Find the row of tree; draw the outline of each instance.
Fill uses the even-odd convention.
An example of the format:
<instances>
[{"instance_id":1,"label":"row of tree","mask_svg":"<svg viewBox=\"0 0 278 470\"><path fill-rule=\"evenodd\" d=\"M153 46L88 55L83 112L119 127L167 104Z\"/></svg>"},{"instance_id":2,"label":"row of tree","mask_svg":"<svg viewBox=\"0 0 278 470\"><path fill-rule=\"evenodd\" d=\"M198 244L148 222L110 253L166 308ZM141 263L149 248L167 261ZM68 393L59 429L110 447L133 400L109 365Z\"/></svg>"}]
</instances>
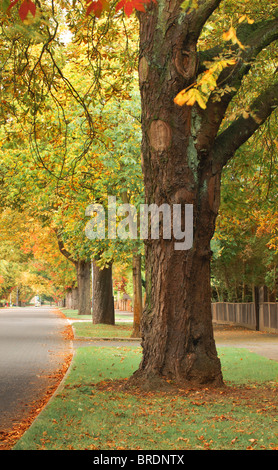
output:
<instances>
[{"instance_id":1,"label":"row of tree","mask_svg":"<svg viewBox=\"0 0 278 470\"><path fill-rule=\"evenodd\" d=\"M84 39L62 45L58 38L47 57L40 57L44 44L42 38L26 37L26 31L21 31L22 25L9 29L10 37L1 37L9 52L5 66L16 63L20 69L19 77L10 90L11 80L2 90L4 104L9 103L9 109L2 109L1 144L1 195L4 218L16 214L25 221L27 238L33 221L40 226L42 232L54 237L60 253L66 261L70 275L64 285L67 303L78 310L79 314L91 314L93 296L93 322L115 324L112 276L112 265L132 265L134 285L134 328L135 334L139 334L139 319L142 308L141 267L142 244L140 240L121 240L113 239L91 240L86 236L85 229L90 219L86 214L86 208L96 202L106 208L109 196L115 197L118 203L131 203L137 207L143 200L143 190L140 149L140 101L138 88L136 84L135 55L137 50L135 45L122 43L128 29L131 33L135 20L123 21L122 35L117 35L110 44L112 34L105 21L99 23L95 35L101 38L101 53L102 63L92 72L90 62L85 53ZM51 78L51 91L44 89L44 72L53 53L57 62L55 74ZM15 236L25 228L18 224L7 226L3 220L5 234L11 229ZM120 47L129 53L129 61L118 56ZM28 48L28 63L24 63L22 44ZM129 73L120 77L119 68L127 68ZM46 244L44 250L51 257L53 250ZM89 124L84 117L84 108L90 115ZM99 75L93 88L92 73ZM112 65L115 58L114 48L117 50L117 63ZM51 265L53 269L59 271L55 261ZM29 100L32 86L34 95L33 100ZM25 84L22 68L28 76ZM14 285L18 285L18 278L13 278Z\"/></svg>"},{"instance_id":2,"label":"row of tree","mask_svg":"<svg viewBox=\"0 0 278 470\"><path fill-rule=\"evenodd\" d=\"M276 200L276 170L275 136L276 121L273 119L256 140L245 145L238 157L237 164L229 165L223 176L221 209L215 235L212 242L213 257L212 262L212 275L213 299L217 301L252 301L253 286L266 285L270 293L270 300L275 301L277 296L277 236L275 237L277 223ZM25 302L36 293L48 293L57 301L66 300L66 305L81 312L90 312L92 295L91 288L91 257L87 262L76 261L64 247L62 240L57 238L57 231L50 231L49 225L39 225L39 220L32 217L26 212L8 209L1 214L1 299L8 298L12 289L14 300L20 287L20 299ZM126 247L117 263L121 269L121 276L114 276L114 282L120 283L131 262L127 255L129 249ZM112 263L102 273L112 282ZM134 270L139 269L140 261L139 257L134 255ZM77 284L82 286L83 292L79 301ZM255 170L249 164L254 161L257 157L257 166ZM101 268L95 263L96 280ZM78 271L83 273L84 283L77 275ZM139 284L139 300L142 296L141 289ZM56 245L58 246L63 257L60 257ZM83 215L83 228L87 221ZM43 275L38 278L37 273L43 271ZM72 263L67 263L64 258L70 259ZM12 190L11 179L8 191ZM106 259L111 261L107 252ZM141 178L139 173L134 178ZM106 320L100 316L100 321ZM47 269L45 263L50 264ZM30 266L30 254L32 259Z\"/></svg>"},{"instance_id":3,"label":"row of tree","mask_svg":"<svg viewBox=\"0 0 278 470\"><path fill-rule=\"evenodd\" d=\"M191 250L175 251L175 240L149 239L145 242L146 303L141 323L143 359L134 379L156 384L165 378L193 384L222 384L221 369L214 342L211 315L211 267L216 299L247 299L250 285L266 282L275 293L276 278L277 238L275 156L276 109L278 102L275 56L278 22L275 2L253 0L241 2L214 0L185 1L181 0L92 1L86 14L82 5L56 1L37 4L30 2L3 4L1 16L1 110L2 174L1 193L3 207L24 212L55 233L60 252L76 270L80 314L87 313L91 306L86 282L93 262L93 312L98 321L113 322L111 267L118 262L134 263L135 294L140 292L140 264L142 245L139 240L106 238L98 241L85 237L86 208L95 202L107 208L108 195L116 197L119 203L176 204L193 204L194 213L194 241ZM140 100L137 91L137 62L139 73ZM124 16L129 15L137 8L137 18Z\"/></svg>"}]
</instances>

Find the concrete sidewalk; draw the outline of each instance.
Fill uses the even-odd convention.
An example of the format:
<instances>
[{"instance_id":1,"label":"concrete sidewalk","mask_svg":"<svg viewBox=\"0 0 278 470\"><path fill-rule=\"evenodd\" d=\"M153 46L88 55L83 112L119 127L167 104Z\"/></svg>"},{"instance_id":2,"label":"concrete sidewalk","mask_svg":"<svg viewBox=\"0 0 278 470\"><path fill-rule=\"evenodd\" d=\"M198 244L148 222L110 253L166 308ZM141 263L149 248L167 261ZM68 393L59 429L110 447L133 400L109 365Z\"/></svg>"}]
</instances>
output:
<instances>
[{"instance_id":1,"label":"concrete sidewalk","mask_svg":"<svg viewBox=\"0 0 278 470\"><path fill-rule=\"evenodd\" d=\"M224 325L214 325L214 335L217 348L218 347L226 347L245 348L252 352L253 352L273 360L278 361L278 334L257 331L238 326Z\"/></svg>"}]
</instances>

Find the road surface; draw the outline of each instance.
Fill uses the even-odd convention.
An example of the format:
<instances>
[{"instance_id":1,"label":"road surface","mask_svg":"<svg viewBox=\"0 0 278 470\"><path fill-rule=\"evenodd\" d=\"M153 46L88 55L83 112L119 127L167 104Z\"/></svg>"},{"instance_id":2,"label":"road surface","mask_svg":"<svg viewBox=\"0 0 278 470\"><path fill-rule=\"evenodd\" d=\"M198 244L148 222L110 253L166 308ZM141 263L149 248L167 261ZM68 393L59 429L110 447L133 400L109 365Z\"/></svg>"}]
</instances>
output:
<instances>
[{"instance_id":1,"label":"road surface","mask_svg":"<svg viewBox=\"0 0 278 470\"><path fill-rule=\"evenodd\" d=\"M6 431L29 416L31 408L36 406L52 385L55 374L64 363L66 355L71 353L71 341L66 339L63 333L68 322L62 318L49 307L13 307L5 309L0 309L0 431Z\"/></svg>"}]
</instances>

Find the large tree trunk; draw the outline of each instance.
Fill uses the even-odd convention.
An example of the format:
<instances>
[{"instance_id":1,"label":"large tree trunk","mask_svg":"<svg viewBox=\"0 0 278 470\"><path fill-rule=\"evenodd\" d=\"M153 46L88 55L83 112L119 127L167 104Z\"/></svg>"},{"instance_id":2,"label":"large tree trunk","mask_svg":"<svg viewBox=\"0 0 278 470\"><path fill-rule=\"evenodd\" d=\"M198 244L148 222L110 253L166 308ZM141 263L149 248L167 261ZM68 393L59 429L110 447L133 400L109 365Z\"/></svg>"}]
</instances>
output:
<instances>
[{"instance_id":1,"label":"large tree trunk","mask_svg":"<svg viewBox=\"0 0 278 470\"><path fill-rule=\"evenodd\" d=\"M94 261L93 264L93 324L108 324L115 325L114 302L113 294L112 271L112 265L105 267L101 269Z\"/></svg>"},{"instance_id":2,"label":"large tree trunk","mask_svg":"<svg viewBox=\"0 0 278 470\"><path fill-rule=\"evenodd\" d=\"M142 290L141 267L141 254L137 254L133 256L133 317L134 315L132 336L137 338L141 336L140 327L142 312Z\"/></svg>"},{"instance_id":3,"label":"large tree trunk","mask_svg":"<svg viewBox=\"0 0 278 470\"><path fill-rule=\"evenodd\" d=\"M91 261L79 260L76 264L77 271L78 289L78 314L80 315L84 314L85 315L91 315L91 303L92 305L91 298Z\"/></svg>"},{"instance_id":4,"label":"large tree trunk","mask_svg":"<svg viewBox=\"0 0 278 470\"><path fill-rule=\"evenodd\" d=\"M131 379L141 383L145 381L150 385L169 379L192 386L223 384L220 362L217 356L212 325L210 278L210 240L213 235L219 203L220 187L220 173L213 173L213 165L208 153L204 159L202 147L198 148L197 136L200 110L187 106L179 107L173 102L177 93L194 81L197 66L196 55L196 43L198 34L191 30L188 24L179 25L175 13L178 9L179 2L172 1L170 9L154 6L151 13L142 15L140 27L140 51L139 74L142 103L142 153L146 203L164 204L192 204L194 209L194 240L192 249L176 251L174 246L175 240L163 240L162 236L157 240L148 239L146 243L146 280L147 298L142 320L142 335L143 357L139 369ZM180 227L184 227L184 219Z\"/></svg>"}]
</instances>

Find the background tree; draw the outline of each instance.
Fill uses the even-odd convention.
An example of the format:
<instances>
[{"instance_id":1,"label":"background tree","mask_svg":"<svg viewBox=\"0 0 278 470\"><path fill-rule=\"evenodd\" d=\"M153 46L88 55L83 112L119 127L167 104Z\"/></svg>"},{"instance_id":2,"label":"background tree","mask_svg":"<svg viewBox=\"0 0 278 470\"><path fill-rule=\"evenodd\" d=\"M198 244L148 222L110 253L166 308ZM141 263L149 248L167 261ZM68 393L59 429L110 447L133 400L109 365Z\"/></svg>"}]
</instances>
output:
<instances>
[{"instance_id":1,"label":"background tree","mask_svg":"<svg viewBox=\"0 0 278 470\"><path fill-rule=\"evenodd\" d=\"M277 148L275 142L277 123L277 116L272 115L269 121L237 152L236 159L230 161L223 172L221 204L212 246L215 251L212 262L212 270L215 299L235 301L252 301L252 290L254 286L268 286L270 299L276 299L275 289L276 285L275 274L277 259L274 241L277 224L276 206L277 188Z\"/></svg>"},{"instance_id":2,"label":"background tree","mask_svg":"<svg viewBox=\"0 0 278 470\"><path fill-rule=\"evenodd\" d=\"M35 119L29 109L23 121L15 116L15 112L10 113L10 118L5 120L2 128L3 156L3 180L2 193L10 205L12 201L19 206L23 204L34 216L46 218L56 233L60 251L76 267L79 301L78 309L80 314L91 314L91 280L90 271L92 259L96 257L99 263L95 268L94 281L98 288L94 296L94 321L114 323L114 307L111 287L109 296L100 286L97 275L112 282L112 274L111 263L117 252L119 258L127 253L128 249L123 248L121 253L113 248L110 243L91 243L84 235L85 219L85 210L88 204L95 201L107 203L107 196L114 193L121 200L122 193L129 200L133 192L137 194L137 205L142 189L142 183L140 165L140 139L138 109L138 98L128 102L126 98L127 92L120 89L112 99L110 88L120 84L121 80L115 79L108 81L111 71L109 62L100 69L108 71L104 80L105 87L100 88L91 111L91 119L94 124L94 140L86 144L87 135L84 142L83 116L80 102L75 100L62 81L40 104L39 110L34 111ZM60 75L70 81L76 93L81 93L85 86L92 87L88 70L88 57L82 55L82 47L78 48L78 58L75 45L70 45L63 55L58 46ZM14 102L22 117L26 103L14 98ZM36 48L29 60L40 60L40 69L45 66ZM28 146L26 136L28 129L32 147ZM106 297L110 299L108 309L104 301ZM127 81L135 80L132 76Z\"/></svg>"},{"instance_id":3,"label":"background tree","mask_svg":"<svg viewBox=\"0 0 278 470\"><path fill-rule=\"evenodd\" d=\"M10 304L10 294L12 303L21 304L28 303L34 295L39 295L41 299L45 298L57 302L63 301L66 292L69 286L73 284L74 280L74 272L69 264L64 260L59 251L57 245L54 232L48 227L43 226L39 221L29 216L27 212L6 209L2 212L1 217L0 240L1 238L0 255L1 288L0 293L1 298Z\"/></svg>"}]
</instances>

